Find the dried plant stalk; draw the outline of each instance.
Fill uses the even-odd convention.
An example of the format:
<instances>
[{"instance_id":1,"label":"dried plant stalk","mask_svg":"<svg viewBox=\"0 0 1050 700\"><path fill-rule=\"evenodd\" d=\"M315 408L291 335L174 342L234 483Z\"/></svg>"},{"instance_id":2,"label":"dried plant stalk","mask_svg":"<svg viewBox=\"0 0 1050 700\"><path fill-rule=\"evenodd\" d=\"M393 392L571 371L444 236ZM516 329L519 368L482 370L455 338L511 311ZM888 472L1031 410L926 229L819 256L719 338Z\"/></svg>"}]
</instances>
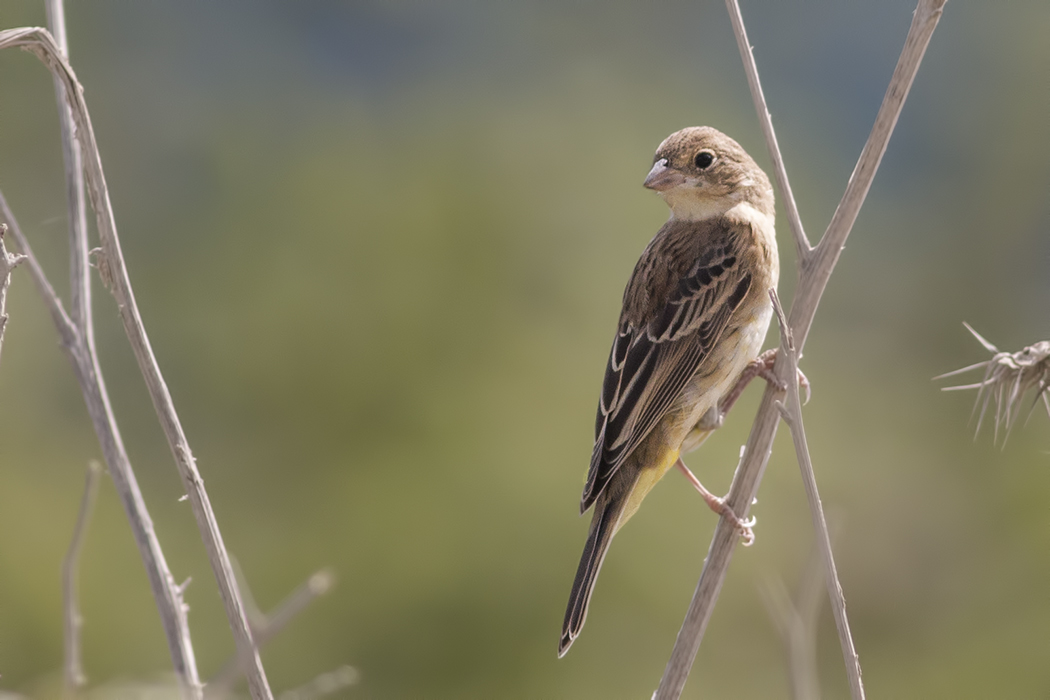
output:
<instances>
[{"instance_id":1,"label":"dried plant stalk","mask_svg":"<svg viewBox=\"0 0 1050 700\"><path fill-rule=\"evenodd\" d=\"M0 48L21 47L37 55L62 83L76 126L76 135L81 147L87 183L101 243L99 266L105 268L110 290L117 303L118 311L185 487L209 557L239 652L249 660L246 671L253 700L270 700L272 696L239 595L230 563L208 496L168 390L154 355L139 312L123 257L101 161L82 88L49 32L41 28L27 27L0 32ZM195 697L200 695L199 682L189 684L189 692ZM192 659L192 646L188 651Z\"/></svg>"},{"instance_id":2,"label":"dried plant stalk","mask_svg":"<svg viewBox=\"0 0 1050 700\"><path fill-rule=\"evenodd\" d=\"M3 239L7 229L6 225L0 223L0 351L2 349L6 325L8 318L6 311L6 297L10 282L10 276L15 267L27 258L23 255L10 254L6 249Z\"/></svg>"},{"instance_id":3,"label":"dried plant stalk","mask_svg":"<svg viewBox=\"0 0 1050 700\"><path fill-rule=\"evenodd\" d=\"M246 585L242 583L242 595L247 605L249 618L252 622L253 634L257 647L261 649L317 598L329 592L335 583L335 574L326 568L316 572L305 582L297 588L269 615L263 614L254 604L251 594ZM218 700L228 695L233 685L243 674L244 659L236 654L217 674L207 682L205 700Z\"/></svg>"},{"instance_id":4,"label":"dried plant stalk","mask_svg":"<svg viewBox=\"0 0 1050 700\"><path fill-rule=\"evenodd\" d=\"M794 598L789 594L782 579L776 578L767 581L759 590L771 620L782 637L788 657L788 665L793 700L820 700L820 687L817 660L817 629L824 596L825 569L822 554L815 546L803 569Z\"/></svg>"},{"instance_id":5,"label":"dried plant stalk","mask_svg":"<svg viewBox=\"0 0 1050 700\"><path fill-rule=\"evenodd\" d=\"M196 700L202 695L182 594L169 569L128 457L110 402L96 352L90 334L82 332L78 324L71 319L33 252L6 200L0 191L0 213L11 228L11 234L26 257L27 266L38 290L47 306L61 341L61 346L69 358L83 396L113 482L129 520L132 532L144 564L172 658L175 673L185 697ZM0 48L4 48L28 30L0 31ZM90 318L90 312L80 319L85 324Z\"/></svg>"},{"instance_id":6,"label":"dried plant stalk","mask_svg":"<svg viewBox=\"0 0 1050 700\"><path fill-rule=\"evenodd\" d=\"M170 572L120 434L94 349L87 346L82 335L67 313L32 250L5 198L0 191L0 213L10 227L12 236L25 256L27 267L50 313L60 338L61 346L70 360L115 487L129 520L132 532L144 564L172 658L174 670L186 697L198 700L201 696L200 684L181 592Z\"/></svg>"},{"instance_id":7,"label":"dried plant stalk","mask_svg":"<svg viewBox=\"0 0 1050 700\"><path fill-rule=\"evenodd\" d=\"M186 697L198 700L201 696L200 683L188 627L181 589L177 585L169 569L140 490L113 413L94 347L88 347L82 335L67 313L32 250L5 198L0 191L0 213L11 228L11 235L25 255L27 267L50 313L60 338L61 346L70 360L115 487L129 520L132 532L144 564L172 658L174 670Z\"/></svg>"},{"instance_id":8,"label":"dried plant stalk","mask_svg":"<svg viewBox=\"0 0 1050 700\"><path fill-rule=\"evenodd\" d=\"M67 202L70 248L71 318L80 330L88 347L94 348L94 336L89 269L89 251L87 225L87 199L85 193L83 165L80 146L75 137L75 123L63 82L56 74L53 79L59 116L67 190ZM47 0L45 5L47 13L48 27L62 56L68 61L69 53L63 0Z\"/></svg>"},{"instance_id":9,"label":"dried plant stalk","mask_svg":"<svg viewBox=\"0 0 1050 700\"><path fill-rule=\"evenodd\" d=\"M786 403L777 401L776 405L791 433L814 526L816 543L825 571L825 580L842 652L853 700L861 700L865 697L859 660L850 630L843 591L839 579L831 545L831 539L818 489L803 422L801 401L797 383L790 383ZM799 355L775 290L770 290L781 334L781 346L778 352L778 362L787 362L789 375L797 374Z\"/></svg>"},{"instance_id":10,"label":"dried plant stalk","mask_svg":"<svg viewBox=\"0 0 1050 700\"><path fill-rule=\"evenodd\" d=\"M332 671L322 674L303 686L282 692L278 700L316 700L358 683L360 679L360 674L356 668L348 665L344 665Z\"/></svg>"},{"instance_id":11,"label":"dried plant stalk","mask_svg":"<svg viewBox=\"0 0 1050 700\"><path fill-rule=\"evenodd\" d=\"M101 465L95 461L90 461L88 467L84 490L70 546L62 565L62 588L64 615L64 691L67 698L75 697L76 693L86 682L81 659L80 632L82 621L77 600L77 578L79 559L87 527L97 495Z\"/></svg>"}]
</instances>

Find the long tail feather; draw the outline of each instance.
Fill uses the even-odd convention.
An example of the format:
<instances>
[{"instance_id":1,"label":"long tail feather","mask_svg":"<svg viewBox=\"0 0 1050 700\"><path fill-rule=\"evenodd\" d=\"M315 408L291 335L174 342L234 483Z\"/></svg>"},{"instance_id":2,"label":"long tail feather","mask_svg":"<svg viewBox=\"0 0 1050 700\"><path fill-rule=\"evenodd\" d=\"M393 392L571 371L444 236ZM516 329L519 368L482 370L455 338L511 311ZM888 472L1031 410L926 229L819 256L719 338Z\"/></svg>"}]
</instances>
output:
<instances>
[{"instance_id":1,"label":"long tail feather","mask_svg":"<svg viewBox=\"0 0 1050 700\"><path fill-rule=\"evenodd\" d=\"M586 618L589 603L597 577L616 529L616 525L622 511L625 499L615 499L611 502L600 499L596 506L590 530L572 588L566 612L558 650L559 658L564 656L582 628Z\"/></svg>"}]
</instances>

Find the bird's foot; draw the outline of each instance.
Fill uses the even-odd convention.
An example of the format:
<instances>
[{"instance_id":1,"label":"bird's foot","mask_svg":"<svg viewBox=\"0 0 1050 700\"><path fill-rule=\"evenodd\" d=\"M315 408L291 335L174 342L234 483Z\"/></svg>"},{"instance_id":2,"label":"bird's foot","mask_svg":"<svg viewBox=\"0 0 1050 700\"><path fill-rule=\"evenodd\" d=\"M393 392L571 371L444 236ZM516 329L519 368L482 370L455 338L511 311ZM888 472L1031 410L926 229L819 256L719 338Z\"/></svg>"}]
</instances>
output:
<instances>
[{"instance_id":1,"label":"bird's foot","mask_svg":"<svg viewBox=\"0 0 1050 700\"><path fill-rule=\"evenodd\" d=\"M722 426L724 418L741 395L748 384L754 379L760 377L781 392L786 392L788 388L786 384L778 379L773 372L778 350L774 348L764 352L757 358L747 364L735 384L719 403L718 408L709 410L701 419L698 425L704 429L715 429ZM798 382L805 394L803 404L808 403L811 395L811 384L800 368L798 374Z\"/></svg>"},{"instance_id":2,"label":"bird's foot","mask_svg":"<svg viewBox=\"0 0 1050 700\"><path fill-rule=\"evenodd\" d=\"M681 471L700 494L710 509L719 515L728 519L734 526L740 534L743 546L751 546L755 538L753 528L756 522L754 516L745 520L739 518L723 498L716 496L706 489L695 475L688 468L680 458L676 461L676 467Z\"/></svg>"},{"instance_id":3,"label":"bird's foot","mask_svg":"<svg viewBox=\"0 0 1050 700\"><path fill-rule=\"evenodd\" d=\"M746 547L750 546L754 543L755 539L753 528L757 521L753 515L745 520L738 517L729 505L727 505L722 497L716 499L721 505L721 510L715 510L722 516L727 518L733 525L741 537L741 544Z\"/></svg>"}]
</instances>

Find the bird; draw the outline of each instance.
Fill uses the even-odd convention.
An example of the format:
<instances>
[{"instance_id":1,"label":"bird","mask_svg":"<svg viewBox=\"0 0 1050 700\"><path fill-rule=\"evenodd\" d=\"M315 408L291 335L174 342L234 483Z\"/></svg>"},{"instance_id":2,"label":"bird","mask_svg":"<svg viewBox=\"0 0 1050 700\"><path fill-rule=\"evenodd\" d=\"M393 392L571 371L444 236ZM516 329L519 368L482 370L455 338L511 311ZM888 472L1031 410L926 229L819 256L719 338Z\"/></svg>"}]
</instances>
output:
<instances>
[{"instance_id":1,"label":"bird","mask_svg":"<svg viewBox=\"0 0 1050 700\"><path fill-rule=\"evenodd\" d=\"M596 419L594 447L580 504L581 514L594 507L589 533L571 590L557 655L563 657L583 627L598 574L615 533L631 518L654 485L674 466L684 471L713 510L728 517L747 538L752 522L741 521L721 499L707 492L682 461L681 455L698 447L721 422L725 412L753 376L764 376L771 382L775 350L760 354L773 312L770 290L776 289L779 273L773 189L766 174L736 141L713 127L685 127L667 137L657 149L643 187L658 192L670 209L670 217L645 248L625 289L620 317L605 372Z\"/></svg>"}]
</instances>

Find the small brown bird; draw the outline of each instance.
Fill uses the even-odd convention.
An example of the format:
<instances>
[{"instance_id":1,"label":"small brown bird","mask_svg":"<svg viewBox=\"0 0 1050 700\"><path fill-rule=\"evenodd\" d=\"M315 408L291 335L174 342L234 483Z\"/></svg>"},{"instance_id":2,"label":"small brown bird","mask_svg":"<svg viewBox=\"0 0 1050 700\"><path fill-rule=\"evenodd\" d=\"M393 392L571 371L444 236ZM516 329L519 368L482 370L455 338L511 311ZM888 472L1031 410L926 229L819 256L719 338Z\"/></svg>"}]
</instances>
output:
<instances>
[{"instance_id":1,"label":"small brown bird","mask_svg":"<svg viewBox=\"0 0 1050 700\"><path fill-rule=\"evenodd\" d=\"M736 141L710 127L688 127L669 136L657 150L644 186L659 192L671 209L671 215L642 253L624 293L623 306L606 371L597 414L595 443L581 503L581 513L594 506L593 520L568 602L558 653L563 657L583 626L596 578L615 532L635 513L644 497L673 465L683 470L715 511L730 516L746 536L751 532L720 499L707 492L683 464L680 455L698 447L715 427L748 378L768 372L771 356L758 357L773 313L769 292L778 282L779 264L774 228L774 194L768 177Z\"/></svg>"}]
</instances>

